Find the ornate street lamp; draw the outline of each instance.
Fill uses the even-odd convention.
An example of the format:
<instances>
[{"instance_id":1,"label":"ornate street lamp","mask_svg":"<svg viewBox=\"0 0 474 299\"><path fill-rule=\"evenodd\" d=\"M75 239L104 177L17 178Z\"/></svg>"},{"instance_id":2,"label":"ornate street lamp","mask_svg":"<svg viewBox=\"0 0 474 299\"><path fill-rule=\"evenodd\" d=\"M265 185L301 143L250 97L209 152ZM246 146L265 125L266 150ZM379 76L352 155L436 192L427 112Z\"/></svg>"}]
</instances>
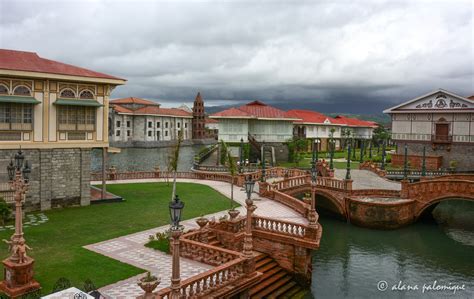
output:
<instances>
[{"instance_id":1,"label":"ornate street lamp","mask_svg":"<svg viewBox=\"0 0 474 299\"><path fill-rule=\"evenodd\" d=\"M245 189L247 194L246 205L247 212L246 219L246 230L244 235L243 254L250 260L253 256L253 251L252 230L251 232L252 226L252 214L256 207L253 203L251 196L255 183L252 178L250 174L245 181Z\"/></svg>"},{"instance_id":2,"label":"ornate street lamp","mask_svg":"<svg viewBox=\"0 0 474 299\"><path fill-rule=\"evenodd\" d=\"M10 189L14 191L15 211L15 233L11 236L10 241L3 240L9 245L10 256L3 261L5 277L5 280L0 282L0 291L11 297L18 297L26 293L40 289L40 284L33 279L33 269L34 259L27 255L27 251L32 249L26 243L24 238L22 218L23 218L22 207L26 192L28 191L28 183L30 178L31 170L28 161L24 162L25 158L21 150L14 155L15 161L11 161L7 168L9 179Z\"/></svg>"},{"instance_id":3,"label":"ornate street lamp","mask_svg":"<svg viewBox=\"0 0 474 299\"><path fill-rule=\"evenodd\" d=\"M182 230L179 224L184 206L184 204L179 198L177 194L172 202L170 202L169 206L171 225L170 231L172 239L172 246L173 250L172 255L172 267L171 290L171 294L170 298L175 299L180 299L180 287L181 289L180 281L180 264L179 257L180 255L179 240Z\"/></svg>"},{"instance_id":4,"label":"ornate street lamp","mask_svg":"<svg viewBox=\"0 0 474 299\"><path fill-rule=\"evenodd\" d=\"M423 152L422 163L421 176L426 176L426 146L423 146Z\"/></svg>"},{"instance_id":5,"label":"ornate street lamp","mask_svg":"<svg viewBox=\"0 0 474 299\"><path fill-rule=\"evenodd\" d=\"M355 160L356 158L357 141L356 139L352 139L352 149L353 147L352 154L352 160Z\"/></svg>"},{"instance_id":6,"label":"ornate street lamp","mask_svg":"<svg viewBox=\"0 0 474 299\"><path fill-rule=\"evenodd\" d=\"M408 179L408 151L407 144L405 144L404 147L404 174L403 179L406 180Z\"/></svg>"},{"instance_id":7,"label":"ornate street lamp","mask_svg":"<svg viewBox=\"0 0 474 299\"><path fill-rule=\"evenodd\" d=\"M372 160L372 142L373 144L372 140L369 140L369 159Z\"/></svg>"},{"instance_id":8,"label":"ornate street lamp","mask_svg":"<svg viewBox=\"0 0 474 299\"><path fill-rule=\"evenodd\" d=\"M351 178L350 169L351 171L351 146L352 145L348 144L348 150L347 159L346 174L345 178L346 180L350 180Z\"/></svg>"},{"instance_id":9,"label":"ornate street lamp","mask_svg":"<svg viewBox=\"0 0 474 299\"><path fill-rule=\"evenodd\" d=\"M358 162L363 163L364 153L364 143L365 143L363 139L361 139L360 152L360 161Z\"/></svg>"},{"instance_id":10,"label":"ornate street lamp","mask_svg":"<svg viewBox=\"0 0 474 299\"><path fill-rule=\"evenodd\" d=\"M335 144L336 142L334 138L332 138L329 140L330 144L330 169L332 170L334 169L333 160L334 156Z\"/></svg>"}]
</instances>

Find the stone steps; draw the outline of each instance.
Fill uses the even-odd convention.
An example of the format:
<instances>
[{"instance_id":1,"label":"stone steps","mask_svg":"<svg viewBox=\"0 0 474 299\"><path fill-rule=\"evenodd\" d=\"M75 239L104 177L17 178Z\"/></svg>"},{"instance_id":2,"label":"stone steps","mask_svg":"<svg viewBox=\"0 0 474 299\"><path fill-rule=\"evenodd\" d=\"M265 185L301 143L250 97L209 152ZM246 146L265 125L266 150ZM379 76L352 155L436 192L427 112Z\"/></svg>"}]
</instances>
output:
<instances>
[{"instance_id":1,"label":"stone steps","mask_svg":"<svg viewBox=\"0 0 474 299\"><path fill-rule=\"evenodd\" d=\"M264 254L262 254L256 257L256 271L263 273L260 283L253 287L249 291L249 295L251 299L264 298L281 298L281 296L291 295L285 298L289 298L293 295L303 290L292 278L289 272L279 266L277 262L270 257Z\"/></svg>"}]
</instances>

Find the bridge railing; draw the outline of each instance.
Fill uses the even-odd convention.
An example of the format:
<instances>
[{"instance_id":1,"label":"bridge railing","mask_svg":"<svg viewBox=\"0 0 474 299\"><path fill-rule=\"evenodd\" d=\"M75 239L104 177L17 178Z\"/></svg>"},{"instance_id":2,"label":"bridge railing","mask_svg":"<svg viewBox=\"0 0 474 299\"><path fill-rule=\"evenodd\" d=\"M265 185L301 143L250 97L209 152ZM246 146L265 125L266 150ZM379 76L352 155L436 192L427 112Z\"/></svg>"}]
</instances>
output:
<instances>
[{"instance_id":1,"label":"bridge railing","mask_svg":"<svg viewBox=\"0 0 474 299\"><path fill-rule=\"evenodd\" d=\"M285 221L275 219L266 217L258 216L253 216L252 219L253 223L252 224L253 229L267 231L294 237L305 237L306 233L307 226L301 224Z\"/></svg>"},{"instance_id":2,"label":"bridge railing","mask_svg":"<svg viewBox=\"0 0 474 299\"><path fill-rule=\"evenodd\" d=\"M346 180L341 180L336 178L324 177L317 177L317 186L321 188L322 187L323 188L330 189L338 191L350 191L352 188L352 184L348 183L348 181Z\"/></svg>"},{"instance_id":3,"label":"bridge railing","mask_svg":"<svg viewBox=\"0 0 474 299\"><path fill-rule=\"evenodd\" d=\"M281 203L294 210L304 217L307 217L308 212L310 208L310 205L290 195L284 193L277 190L273 190L273 196L272 194L274 200Z\"/></svg>"}]
</instances>

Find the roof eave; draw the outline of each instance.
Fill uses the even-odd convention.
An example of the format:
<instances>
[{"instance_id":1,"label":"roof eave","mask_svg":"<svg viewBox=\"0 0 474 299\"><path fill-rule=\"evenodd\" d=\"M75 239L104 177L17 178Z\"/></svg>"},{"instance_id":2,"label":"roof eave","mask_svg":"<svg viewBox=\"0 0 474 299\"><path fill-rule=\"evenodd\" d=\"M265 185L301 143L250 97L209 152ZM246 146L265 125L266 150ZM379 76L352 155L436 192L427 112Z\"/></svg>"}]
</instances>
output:
<instances>
[{"instance_id":1,"label":"roof eave","mask_svg":"<svg viewBox=\"0 0 474 299\"><path fill-rule=\"evenodd\" d=\"M43 78L59 80L76 81L95 83L102 83L116 85L122 85L126 84L127 79L116 78L114 79L110 78L94 77L78 76L59 74L39 72L29 71L23 71L4 69L0 69L0 75L5 76L13 76L33 78L38 78L45 79Z\"/></svg>"}]
</instances>

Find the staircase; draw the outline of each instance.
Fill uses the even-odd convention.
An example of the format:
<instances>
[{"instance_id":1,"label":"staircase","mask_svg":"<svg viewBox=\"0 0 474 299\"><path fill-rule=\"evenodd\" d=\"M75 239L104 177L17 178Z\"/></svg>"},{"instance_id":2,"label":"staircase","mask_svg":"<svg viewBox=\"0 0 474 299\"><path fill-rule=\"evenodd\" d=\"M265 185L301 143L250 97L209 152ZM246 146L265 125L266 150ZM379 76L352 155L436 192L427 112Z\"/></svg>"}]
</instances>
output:
<instances>
[{"instance_id":1,"label":"staircase","mask_svg":"<svg viewBox=\"0 0 474 299\"><path fill-rule=\"evenodd\" d=\"M215 233L209 233L208 236L208 240L207 244L214 246L220 247L224 248L223 247L219 240L218 241Z\"/></svg>"},{"instance_id":2,"label":"staircase","mask_svg":"<svg viewBox=\"0 0 474 299\"><path fill-rule=\"evenodd\" d=\"M263 273L260 283L252 287L249 291L249 295L251 299L264 298L301 298L306 292L302 287L295 282L289 272L279 266L275 260L265 254L261 254L256 257L256 271Z\"/></svg>"}]
</instances>

